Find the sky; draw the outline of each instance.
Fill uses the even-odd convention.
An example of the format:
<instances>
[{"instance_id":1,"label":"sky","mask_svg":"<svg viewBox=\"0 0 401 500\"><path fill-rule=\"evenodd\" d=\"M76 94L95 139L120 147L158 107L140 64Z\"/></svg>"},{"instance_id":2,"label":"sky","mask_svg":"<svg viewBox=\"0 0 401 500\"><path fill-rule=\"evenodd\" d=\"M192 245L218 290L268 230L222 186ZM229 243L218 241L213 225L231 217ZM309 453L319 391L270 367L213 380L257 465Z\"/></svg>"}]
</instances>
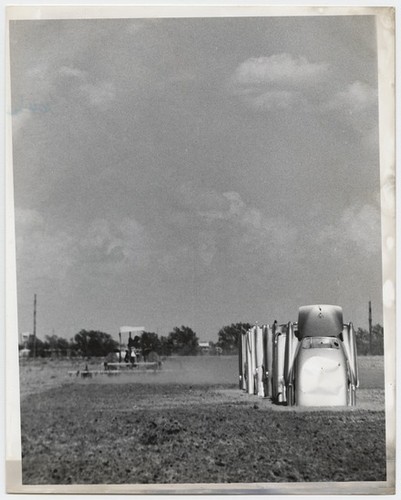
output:
<instances>
[{"instance_id":1,"label":"sky","mask_svg":"<svg viewBox=\"0 0 401 500\"><path fill-rule=\"evenodd\" d=\"M380 200L377 87L377 56L374 18L370 16L11 21L10 31L13 152L19 333L33 330L33 297L37 295L37 336L55 335L71 338L82 329L100 330L115 335L122 325L139 326L165 336L176 326L190 326L201 340L216 341L219 328L235 322L266 323L296 321L299 306L310 304L335 304L344 307L344 321L368 328L368 301L372 301L373 323L382 323Z\"/></svg>"}]
</instances>

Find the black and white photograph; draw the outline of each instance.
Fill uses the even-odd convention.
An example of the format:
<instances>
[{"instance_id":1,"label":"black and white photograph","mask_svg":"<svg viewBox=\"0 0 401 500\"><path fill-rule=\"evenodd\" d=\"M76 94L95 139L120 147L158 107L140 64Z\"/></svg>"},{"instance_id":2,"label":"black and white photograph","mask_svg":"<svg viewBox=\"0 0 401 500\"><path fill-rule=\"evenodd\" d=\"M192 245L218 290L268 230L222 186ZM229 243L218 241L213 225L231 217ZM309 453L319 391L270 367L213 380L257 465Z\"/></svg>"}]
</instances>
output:
<instances>
[{"instance_id":1,"label":"black and white photograph","mask_svg":"<svg viewBox=\"0 0 401 500\"><path fill-rule=\"evenodd\" d=\"M395 446L394 414L395 326L395 214L394 131L384 129L391 122L394 86L392 59L394 13L392 8L317 9L137 8L124 15L110 6L95 10L15 7L8 10L7 198L8 300L16 303L7 309L8 418L12 430L7 445L7 480L10 493L325 493L394 494ZM384 79L380 64L384 60L390 72Z\"/></svg>"}]
</instances>

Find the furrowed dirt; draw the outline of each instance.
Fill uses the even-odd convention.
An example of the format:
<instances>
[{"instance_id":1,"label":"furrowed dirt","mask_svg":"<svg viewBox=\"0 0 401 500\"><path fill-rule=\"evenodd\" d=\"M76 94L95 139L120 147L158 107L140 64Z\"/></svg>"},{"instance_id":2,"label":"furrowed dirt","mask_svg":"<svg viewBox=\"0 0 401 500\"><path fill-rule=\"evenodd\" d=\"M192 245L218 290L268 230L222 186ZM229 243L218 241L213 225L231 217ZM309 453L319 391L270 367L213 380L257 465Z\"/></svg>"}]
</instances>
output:
<instances>
[{"instance_id":1,"label":"furrowed dirt","mask_svg":"<svg viewBox=\"0 0 401 500\"><path fill-rule=\"evenodd\" d=\"M24 366L21 370L22 463L24 484L106 484L287 482L310 481L372 481L385 480L385 441L384 398L379 357L365 362L369 373L364 379L366 387L358 390L358 406L354 408L304 410L272 405L269 400L248 395L238 390L236 382L235 360L213 358L205 360L181 360L181 374L173 371L174 362L166 363L166 373L139 378L134 376L82 378L53 378L54 386L40 392L33 390L23 393ZM215 364L216 373L220 370L220 384L202 380L202 368L206 365L205 378ZM198 384L184 376L186 371L198 374ZM233 384L227 382L233 370L235 375ZM30 365L32 378L34 366Z\"/></svg>"}]
</instances>

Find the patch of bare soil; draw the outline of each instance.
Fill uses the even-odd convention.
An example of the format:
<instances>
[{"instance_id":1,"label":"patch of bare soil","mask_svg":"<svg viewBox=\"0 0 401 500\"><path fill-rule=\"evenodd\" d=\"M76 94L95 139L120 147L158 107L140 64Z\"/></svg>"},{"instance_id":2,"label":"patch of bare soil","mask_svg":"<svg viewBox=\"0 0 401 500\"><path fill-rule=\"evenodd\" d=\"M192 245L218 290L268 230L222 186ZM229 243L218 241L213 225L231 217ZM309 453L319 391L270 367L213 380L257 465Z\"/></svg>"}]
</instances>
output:
<instances>
[{"instance_id":1,"label":"patch of bare soil","mask_svg":"<svg viewBox=\"0 0 401 500\"><path fill-rule=\"evenodd\" d=\"M247 395L237 389L235 384L199 384L128 382L119 384L87 380L75 379L72 383L24 396L21 403L23 484L78 484L219 483L321 481L370 481L385 480L385 426L383 406L383 390L366 388L365 407L338 410L320 409L301 411L272 405L269 400ZM377 400L372 407L367 403L373 393ZM358 393L363 403L362 390Z\"/></svg>"},{"instance_id":2,"label":"patch of bare soil","mask_svg":"<svg viewBox=\"0 0 401 500\"><path fill-rule=\"evenodd\" d=\"M162 372L158 373L142 375L137 373L128 373L124 375L109 377L96 376L92 379L100 384L113 384L120 385L126 383L143 383L148 384L150 380L155 384L172 384L179 383L197 385L235 384L238 379L238 356L197 356L195 357L171 357L164 362ZM22 399L31 394L36 394L44 392L51 388L60 387L70 384L88 383L71 374L84 370L87 365L89 370L103 370L103 359L84 360L80 359L62 359L21 359L19 368L20 384L20 395ZM384 358L380 356L360 356L358 360L360 380L360 389L384 389Z\"/></svg>"}]
</instances>

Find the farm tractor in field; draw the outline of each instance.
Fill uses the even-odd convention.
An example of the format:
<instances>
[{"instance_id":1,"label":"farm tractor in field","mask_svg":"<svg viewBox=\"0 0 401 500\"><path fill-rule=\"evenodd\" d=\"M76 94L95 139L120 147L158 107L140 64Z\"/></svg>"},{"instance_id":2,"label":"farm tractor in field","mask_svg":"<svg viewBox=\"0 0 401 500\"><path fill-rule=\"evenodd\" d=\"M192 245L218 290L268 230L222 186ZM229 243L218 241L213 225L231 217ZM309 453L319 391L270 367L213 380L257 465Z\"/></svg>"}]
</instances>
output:
<instances>
[{"instance_id":1,"label":"farm tractor in field","mask_svg":"<svg viewBox=\"0 0 401 500\"><path fill-rule=\"evenodd\" d=\"M356 402L356 389L359 385L356 348L356 338L352 323L344 324L342 307L329 305L310 305L299 308L298 321L280 325L275 321L272 325L254 326L240 335L239 352L239 388L250 394L271 398L274 403L302 406L354 406Z\"/></svg>"},{"instance_id":2,"label":"farm tractor in field","mask_svg":"<svg viewBox=\"0 0 401 500\"><path fill-rule=\"evenodd\" d=\"M119 348L114 352L109 353L104 360L103 365L103 369L89 369L87 363L84 370L70 371L69 374L80 376L84 378L90 378L95 375L118 375L122 373L155 373L160 371L162 367L162 363L158 355L154 352L150 352L147 357L146 362L143 358L142 355L138 353L135 347L135 342L131 335L134 333L142 333L145 327L128 327L126 326L119 329ZM123 343L122 334L128 334L128 338L127 343Z\"/></svg>"}]
</instances>

